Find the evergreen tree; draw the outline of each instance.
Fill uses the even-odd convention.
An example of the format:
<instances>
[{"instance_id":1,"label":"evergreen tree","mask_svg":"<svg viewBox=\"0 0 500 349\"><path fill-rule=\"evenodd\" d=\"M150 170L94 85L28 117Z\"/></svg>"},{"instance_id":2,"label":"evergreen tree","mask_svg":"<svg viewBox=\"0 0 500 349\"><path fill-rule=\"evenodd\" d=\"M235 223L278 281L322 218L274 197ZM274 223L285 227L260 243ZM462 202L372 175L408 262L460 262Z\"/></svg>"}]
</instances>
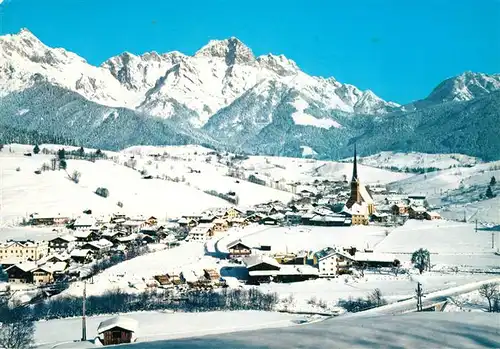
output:
<instances>
[{"instance_id":1,"label":"evergreen tree","mask_svg":"<svg viewBox=\"0 0 500 349\"><path fill-rule=\"evenodd\" d=\"M62 147L62 149L58 150L58 156L59 160L61 160L65 159L65 151Z\"/></svg>"},{"instance_id":2,"label":"evergreen tree","mask_svg":"<svg viewBox=\"0 0 500 349\"><path fill-rule=\"evenodd\" d=\"M78 151L78 155L81 157L84 157L85 153L84 148L82 147L80 147Z\"/></svg>"},{"instance_id":3,"label":"evergreen tree","mask_svg":"<svg viewBox=\"0 0 500 349\"><path fill-rule=\"evenodd\" d=\"M96 154L95 152L96 157L101 157L102 155L102 151L99 149L97 149Z\"/></svg>"},{"instance_id":4,"label":"evergreen tree","mask_svg":"<svg viewBox=\"0 0 500 349\"><path fill-rule=\"evenodd\" d=\"M488 186L486 193L486 197L489 198L493 198L495 196L492 191L491 186Z\"/></svg>"},{"instance_id":5,"label":"evergreen tree","mask_svg":"<svg viewBox=\"0 0 500 349\"><path fill-rule=\"evenodd\" d=\"M413 253L411 259L411 261L421 274L425 269L430 267L430 254L428 250L427 249L423 249L421 248Z\"/></svg>"},{"instance_id":6,"label":"evergreen tree","mask_svg":"<svg viewBox=\"0 0 500 349\"><path fill-rule=\"evenodd\" d=\"M65 170L66 170L67 166L67 164L65 160L63 159L62 158L59 162L59 168Z\"/></svg>"},{"instance_id":7,"label":"evergreen tree","mask_svg":"<svg viewBox=\"0 0 500 349\"><path fill-rule=\"evenodd\" d=\"M33 153L36 154L38 154L40 152L40 148L39 148L38 144L36 144L33 149Z\"/></svg>"},{"instance_id":8,"label":"evergreen tree","mask_svg":"<svg viewBox=\"0 0 500 349\"><path fill-rule=\"evenodd\" d=\"M490 186L495 186L496 184L496 178L493 176L491 177Z\"/></svg>"}]
</instances>

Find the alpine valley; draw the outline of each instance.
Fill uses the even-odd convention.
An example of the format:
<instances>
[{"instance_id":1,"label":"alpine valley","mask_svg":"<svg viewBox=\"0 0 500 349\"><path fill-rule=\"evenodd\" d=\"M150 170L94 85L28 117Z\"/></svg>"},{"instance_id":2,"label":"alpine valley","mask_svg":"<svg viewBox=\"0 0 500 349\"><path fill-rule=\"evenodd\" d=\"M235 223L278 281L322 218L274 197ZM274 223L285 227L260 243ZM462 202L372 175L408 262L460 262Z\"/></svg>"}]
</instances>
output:
<instances>
[{"instance_id":1,"label":"alpine valley","mask_svg":"<svg viewBox=\"0 0 500 349\"><path fill-rule=\"evenodd\" d=\"M63 49L47 47L26 28L17 33L0 37L0 136L0 142L20 142L16 137L31 135L34 143L36 137L69 140L77 145L114 150L133 145L151 145L202 144L213 148L255 154L290 156L313 156L324 159L336 159L349 156L352 151L351 143L356 142L360 152L366 155L383 151L441 153L461 153L489 160L500 159L500 139L498 135L500 116L500 76L469 72L443 81L424 99L405 105L383 100L369 90L363 91L352 85L341 83L333 78L314 77L302 72L295 62L282 55L254 56L251 50L236 38L211 41L191 56L176 52L162 53L151 52L138 56L127 52L107 60L98 67L89 64L79 56Z\"/></svg>"}]
</instances>

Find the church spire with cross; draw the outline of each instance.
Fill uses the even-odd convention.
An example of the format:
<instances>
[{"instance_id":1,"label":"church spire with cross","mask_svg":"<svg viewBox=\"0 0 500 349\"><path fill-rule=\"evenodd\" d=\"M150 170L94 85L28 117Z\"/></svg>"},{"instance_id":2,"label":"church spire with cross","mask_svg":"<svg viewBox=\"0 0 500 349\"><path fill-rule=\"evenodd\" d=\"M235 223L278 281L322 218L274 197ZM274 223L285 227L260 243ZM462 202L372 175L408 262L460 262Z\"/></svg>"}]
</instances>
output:
<instances>
[{"instance_id":1,"label":"church spire with cross","mask_svg":"<svg viewBox=\"0 0 500 349\"><path fill-rule=\"evenodd\" d=\"M357 164L357 158L356 143L354 143L354 152L353 169L352 182L357 181L358 181Z\"/></svg>"}]
</instances>

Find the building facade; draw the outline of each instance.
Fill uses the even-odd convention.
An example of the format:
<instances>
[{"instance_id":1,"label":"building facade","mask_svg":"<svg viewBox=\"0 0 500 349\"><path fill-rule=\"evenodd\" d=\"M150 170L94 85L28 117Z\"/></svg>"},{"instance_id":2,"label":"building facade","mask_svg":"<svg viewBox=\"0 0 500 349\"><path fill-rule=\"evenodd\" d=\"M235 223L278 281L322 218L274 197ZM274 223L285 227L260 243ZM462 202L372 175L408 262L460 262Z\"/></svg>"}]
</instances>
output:
<instances>
[{"instance_id":1,"label":"building facade","mask_svg":"<svg viewBox=\"0 0 500 349\"><path fill-rule=\"evenodd\" d=\"M19 261L30 260L35 261L40 259L48 254L48 246L47 242L43 241L23 240L8 240L8 241L0 243L0 261L4 259L11 258L15 258L21 260Z\"/></svg>"}]
</instances>

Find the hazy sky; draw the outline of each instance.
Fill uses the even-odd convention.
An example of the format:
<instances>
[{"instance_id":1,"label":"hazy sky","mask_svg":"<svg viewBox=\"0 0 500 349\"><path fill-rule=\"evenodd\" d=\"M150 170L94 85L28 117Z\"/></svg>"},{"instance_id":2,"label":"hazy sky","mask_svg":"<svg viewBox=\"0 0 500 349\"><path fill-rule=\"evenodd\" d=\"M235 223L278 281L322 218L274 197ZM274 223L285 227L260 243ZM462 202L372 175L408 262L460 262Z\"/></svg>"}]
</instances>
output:
<instances>
[{"instance_id":1,"label":"hazy sky","mask_svg":"<svg viewBox=\"0 0 500 349\"><path fill-rule=\"evenodd\" d=\"M402 103L424 97L442 80L467 70L489 73L500 73L500 0L346 0L342 1L330 0L284 1L278 0L228 1L206 0L196 1L142 0L138 1L74 0L4 0L0 0L0 33L14 33L25 26L47 45L69 49L84 57L88 62L98 65L111 56L127 51L138 54L148 51L166 52L176 50L190 55L211 39L220 39L236 36L252 49L256 55L271 53L282 54L296 61L300 68L309 74L327 77L332 76L342 82L353 84L363 89L371 89L382 98Z\"/></svg>"}]
</instances>

